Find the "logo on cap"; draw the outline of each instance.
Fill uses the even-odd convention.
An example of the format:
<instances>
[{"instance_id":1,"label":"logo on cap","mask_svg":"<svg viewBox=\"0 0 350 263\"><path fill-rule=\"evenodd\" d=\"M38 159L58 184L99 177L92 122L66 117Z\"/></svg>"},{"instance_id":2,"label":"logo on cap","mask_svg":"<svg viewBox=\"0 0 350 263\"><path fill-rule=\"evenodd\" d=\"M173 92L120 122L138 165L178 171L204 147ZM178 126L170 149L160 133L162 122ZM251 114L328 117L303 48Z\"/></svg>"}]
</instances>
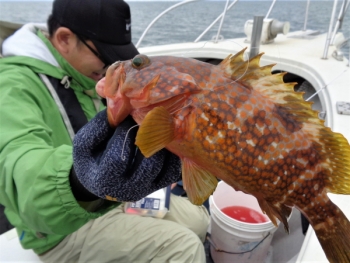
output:
<instances>
[{"instance_id":1,"label":"logo on cap","mask_svg":"<svg viewBox=\"0 0 350 263\"><path fill-rule=\"evenodd\" d=\"M126 31L130 31L131 25L131 23L126 23Z\"/></svg>"}]
</instances>

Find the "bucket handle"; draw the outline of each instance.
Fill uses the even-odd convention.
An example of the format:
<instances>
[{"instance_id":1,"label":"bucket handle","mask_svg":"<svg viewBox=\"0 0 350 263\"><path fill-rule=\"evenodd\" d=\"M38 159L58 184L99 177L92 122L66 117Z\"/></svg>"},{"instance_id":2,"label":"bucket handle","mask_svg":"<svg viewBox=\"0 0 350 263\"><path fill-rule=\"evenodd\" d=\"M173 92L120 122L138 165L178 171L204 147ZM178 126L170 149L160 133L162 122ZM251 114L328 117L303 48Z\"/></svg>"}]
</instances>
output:
<instances>
[{"instance_id":1,"label":"bucket handle","mask_svg":"<svg viewBox=\"0 0 350 263\"><path fill-rule=\"evenodd\" d=\"M217 252L222 252L230 254L242 254L250 252L257 248L266 238L270 236L270 231L266 236L251 249L247 251L243 252L229 252L221 249L216 246L211 238L211 236L208 232L207 237L207 239L209 242L214 248Z\"/></svg>"}]
</instances>

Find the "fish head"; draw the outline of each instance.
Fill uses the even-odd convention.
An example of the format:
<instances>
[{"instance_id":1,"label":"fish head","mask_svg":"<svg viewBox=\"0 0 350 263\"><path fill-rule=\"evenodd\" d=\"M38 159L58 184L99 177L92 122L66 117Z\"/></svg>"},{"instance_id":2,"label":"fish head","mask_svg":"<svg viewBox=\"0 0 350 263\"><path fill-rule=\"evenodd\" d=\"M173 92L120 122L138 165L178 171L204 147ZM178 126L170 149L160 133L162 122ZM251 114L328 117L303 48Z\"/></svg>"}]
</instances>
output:
<instances>
[{"instance_id":1,"label":"fish head","mask_svg":"<svg viewBox=\"0 0 350 263\"><path fill-rule=\"evenodd\" d=\"M96 86L96 91L98 95L106 99L108 105L107 110L107 114L110 125L114 127L127 117L131 110L129 102L123 94L122 89L126 77L125 73L124 68L121 62L116 62L109 67L104 78L99 81Z\"/></svg>"},{"instance_id":2,"label":"fish head","mask_svg":"<svg viewBox=\"0 0 350 263\"><path fill-rule=\"evenodd\" d=\"M115 127L130 114L137 111L147 110L148 111L157 106L164 106L169 110L173 110L177 107L181 107L181 102L191 94L200 90L191 74L185 73L182 70L185 64L193 61L185 58L175 58L177 65L174 61L174 57L170 57L164 56L151 58L140 53L131 60L121 62L117 62L109 67L104 78L97 83L96 90L99 95L107 100L107 107L108 119L111 126Z\"/></svg>"}]
</instances>

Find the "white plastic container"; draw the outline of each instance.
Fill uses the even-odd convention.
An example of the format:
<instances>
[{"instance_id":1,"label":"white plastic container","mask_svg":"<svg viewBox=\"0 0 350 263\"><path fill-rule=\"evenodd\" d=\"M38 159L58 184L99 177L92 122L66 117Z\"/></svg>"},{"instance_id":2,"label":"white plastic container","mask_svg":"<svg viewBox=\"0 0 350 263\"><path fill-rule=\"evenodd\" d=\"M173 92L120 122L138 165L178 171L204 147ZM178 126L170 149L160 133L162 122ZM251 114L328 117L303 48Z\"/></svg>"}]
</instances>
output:
<instances>
[{"instance_id":1,"label":"white plastic container","mask_svg":"<svg viewBox=\"0 0 350 263\"><path fill-rule=\"evenodd\" d=\"M124 208L124 212L128 214L135 214L143 216L147 216L159 218L163 218L169 210L170 194L171 191L170 186L156 191L136 202L126 202Z\"/></svg>"},{"instance_id":2,"label":"white plastic container","mask_svg":"<svg viewBox=\"0 0 350 263\"><path fill-rule=\"evenodd\" d=\"M210 249L212 258L215 263L224 263L228 262L241 263L249 263L264 262L267 258L270 246L271 241L274 233L277 229L265 214L263 214L255 197L245 194L240 191L236 191L231 187L221 180L213 194L210 198L211 226L211 244ZM236 220L224 214L221 209L229 206L243 206L258 211L266 217L267 222L261 223L248 223Z\"/></svg>"}]
</instances>

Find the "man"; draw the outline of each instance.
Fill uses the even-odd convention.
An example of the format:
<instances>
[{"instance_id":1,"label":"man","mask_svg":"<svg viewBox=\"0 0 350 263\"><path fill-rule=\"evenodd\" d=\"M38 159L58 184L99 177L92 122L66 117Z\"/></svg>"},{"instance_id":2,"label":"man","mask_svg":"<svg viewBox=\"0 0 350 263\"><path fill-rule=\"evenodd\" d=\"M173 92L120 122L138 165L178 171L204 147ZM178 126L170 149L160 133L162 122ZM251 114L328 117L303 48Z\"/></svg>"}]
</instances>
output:
<instances>
[{"instance_id":1,"label":"man","mask_svg":"<svg viewBox=\"0 0 350 263\"><path fill-rule=\"evenodd\" d=\"M0 203L5 206L5 213L11 224L16 227L22 246L27 249L33 249L44 262L205 262L203 244L209 218L205 208L192 205L187 199L172 195L170 201L170 212L162 219L124 214L122 201L134 201L181 179L179 159L165 149L147 160L134 147L135 129L128 130L136 123L129 117L113 131L108 124L105 111L94 89L96 83L103 75L108 65L118 60L130 59L138 53L131 41L130 11L128 5L121 0L55 0L48 24L49 35L45 33L46 29L43 25L27 24L6 40L2 47L3 57L0 62ZM74 139L74 164L72 155Z\"/></svg>"}]
</instances>

